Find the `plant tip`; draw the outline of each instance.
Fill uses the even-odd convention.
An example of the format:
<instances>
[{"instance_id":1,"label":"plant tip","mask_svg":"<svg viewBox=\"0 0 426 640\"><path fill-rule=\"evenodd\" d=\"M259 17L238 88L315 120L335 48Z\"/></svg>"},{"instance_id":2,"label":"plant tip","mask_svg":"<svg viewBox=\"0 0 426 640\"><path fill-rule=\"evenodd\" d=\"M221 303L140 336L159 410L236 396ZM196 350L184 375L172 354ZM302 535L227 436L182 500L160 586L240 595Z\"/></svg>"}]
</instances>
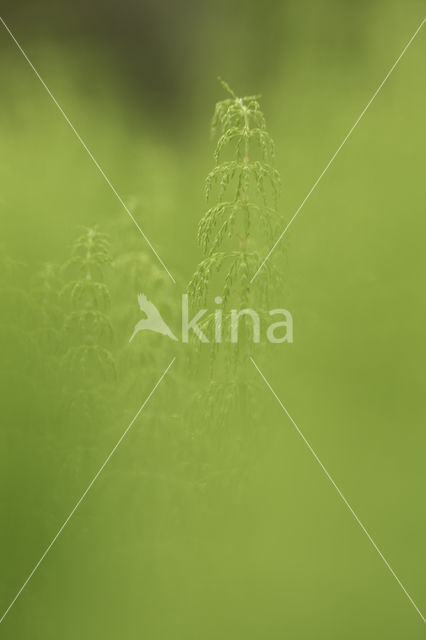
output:
<instances>
[{"instance_id":1,"label":"plant tip","mask_svg":"<svg viewBox=\"0 0 426 640\"><path fill-rule=\"evenodd\" d=\"M224 80L223 80L221 76L218 76L217 78L220 83L227 92L235 99L237 99L237 97L233 90L230 87L228 83Z\"/></svg>"}]
</instances>

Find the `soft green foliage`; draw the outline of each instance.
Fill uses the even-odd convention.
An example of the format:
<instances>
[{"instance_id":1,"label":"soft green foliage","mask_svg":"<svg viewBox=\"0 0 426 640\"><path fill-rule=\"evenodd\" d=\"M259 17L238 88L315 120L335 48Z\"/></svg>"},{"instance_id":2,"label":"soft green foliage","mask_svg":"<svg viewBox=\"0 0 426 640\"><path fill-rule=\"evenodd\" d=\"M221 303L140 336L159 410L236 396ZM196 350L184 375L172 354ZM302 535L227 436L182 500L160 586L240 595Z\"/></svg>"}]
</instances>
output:
<instances>
[{"instance_id":1,"label":"soft green foliage","mask_svg":"<svg viewBox=\"0 0 426 640\"><path fill-rule=\"evenodd\" d=\"M147 332L127 341L140 315L136 295L142 291L157 305L173 330L178 330L181 287L162 282L155 259L5 31L1 37L0 197L0 285L0 499L2 507L0 600L3 612L174 354L177 360L2 624L2 640L133 640L421 640L425 626L348 513L259 375L259 388L244 386L252 402L244 414L243 397L244 366L233 372L226 343L217 352L211 390L207 361L211 346L202 344L198 375L184 357L191 349ZM219 203L216 182L204 208L200 185L214 164L205 120L216 99L229 98L213 80L219 69L241 95L262 92L261 106L276 147L275 165L284 180L278 210L289 220L425 14L420 0L355 2L219 2L15 3L6 1L2 15L177 281L180 271L187 282L217 235L213 229L205 252L196 245L197 222L209 208L235 200L229 189ZM272 307L290 308L295 320L295 345L257 345L254 358L420 608L423 604L425 515L418 507L424 468L426 405L424 401L425 236L424 187L425 25L284 237L289 249L284 257L275 252L266 265L278 267L286 289L269 282L265 267L253 283L250 295L256 298L268 290ZM101 280L109 289L113 342L107 345L116 365L118 379L87 381L92 401L88 412L79 394L83 379L64 366L63 355L68 346L63 320L73 309L61 289L82 274L61 271L81 225L95 226L110 237L112 261ZM250 248L263 259L286 224L264 245L263 200L251 189L261 212L253 212ZM207 306L213 312L232 257L207 280ZM225 233L213 253L239 250L238 208L231 238ZM235 161L233 141L223 147L218 163ZM230 309L238 304L236 288L231 283ZM274 209L274 192L266 178L269 204ZM253 456L240 456L237 449L252 446ZM253 143L249 159L262 161ZM396 301L404 302L403 314L394 312ZM248 422L255 404L260 417Z\"/></svg>"}]
</instances>

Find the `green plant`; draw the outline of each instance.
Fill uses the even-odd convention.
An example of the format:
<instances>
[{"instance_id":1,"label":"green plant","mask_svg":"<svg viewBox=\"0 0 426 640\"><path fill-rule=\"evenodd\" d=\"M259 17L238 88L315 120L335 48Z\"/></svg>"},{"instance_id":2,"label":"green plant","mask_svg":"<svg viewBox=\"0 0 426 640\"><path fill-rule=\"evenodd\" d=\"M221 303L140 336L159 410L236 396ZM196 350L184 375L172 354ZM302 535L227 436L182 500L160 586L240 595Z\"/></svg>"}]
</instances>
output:
<instances>
[{"instance_id":1,"label":"green plant","mask_svg":"<svg viewBox=\"0 0 426 640\"><path fill-rule=\"evenodd\" d=\"M215 194L218 201L209 208L200 221L198 231L198 240L204 255L189 284L188 290L193 307L208 305L214 296L220 296L222 324L229 332L222 340L230 342L229 329L231 322L231 308L238 311L253 307L261 318L265 317L271 293L281 280L274 267L269 262L252 284L251 280L259 266L266 246L270 244L277 226L281 221L277 213L277 202L280 185L280 173L273 167L274 143L266 127L265 118L259 104L259 96L238 97L226 82L219 80L230 97L217 103L212 122L212 134L216 139L214 155L216 165L206 178L205 190L207 201ZM231 354L235 365L245 361L252 352L252 342L249 338L251 318L243 315L240 320L239 340L237 345L227 345L227 353ZM216 311L211 311L200 326L211 339L216 329ZM219 348L215 344L211 354L215 355Z\"/></svg>"},{"instance_id":2,"label":"green plant","mask_svg":"<svg viewBox=\"0 0 426 640\"><path fill-rule=\"evenodd\" d=\"M217 103L212 122L212 134L217 139L214 154L215 166L206 178L205 191L207 200L217 197L201 219L198 229L198 240L204 255L188 286L188 293L194 312L201 307L210 308L210 313L198 324L210 341L210 366L206 383L196 381L188 412L189 416L195 416L192 426L192 443L195 463L194 477L201 488L210 487L212 483L219 482L228 495L238 500L237 486L245 487L244 475L255 463L261 447L262 431L256 404L249 358L254 349L250 316L241 315L237 344L230 341L231 311L253 308L261 318L266 317L270 298L280 281L276 271L269 262L252 284L251 281L281 221L277 213L277 202L280 186L280 176L273 166L274 144L266 128L265 119L259 104L259 96L238 97L226 83L220 82L230 97ZM219 345L215 340L217 325L217 307L212 309L213 300L220 305L223 338ZM199 342L196 360L203 361Z\"/></svg>"},{"instance_id":3,"label":"green plant","mask_svg":"<svg viewBox=\"0 0 426 640\"><path fill-rule=\"evenodd\" d=\"M271 290L278 280L277 273L271 265L267 263L254 284L250 282L258 267L266 245L271 242L275 228L280 220L276 210L281 177L272 165L274 154L274 143L266 128L265 119L259 104L259 96L238 97L224 81L220 80L230 97L217 103L212 123L212 133L217 139L214 155L216 166L207 176L205 190L207 201L216 192L218 202L209 208L199 223L198 239L205 257L200 263L188 286L188 290L194 306L208 303L209 289L215 289L215 295L221 294L224 324L229 318L229 308L240 309L252 306L261 314ZM211 336L214 329L214 312L204 320L204 328ZM247 319L243 318L243 325L247 325Z\"/></svg>"},{"instance_id":4,"label":"green plant","mask_svg":"<svg viewBox=\"0 0 426 640\"><path fill-rule=\"evenodd\" d=\"M107 313L110 302L109 290L104 281L105 269L110 262L110 246L108 238L96 228L89 228L78 238L73 247L72 256L64 266L64 272L71 272L71 278L62 289L61 297L65 305L69 310L64 320L64 332L68 344L64 357L64 362L71 370L83 375L86 381L92 377L97 378L100 372L107 379L115 376L115 365L109 346L111 344L113 335L111 323Z\"/></svg>"}]
</instances>

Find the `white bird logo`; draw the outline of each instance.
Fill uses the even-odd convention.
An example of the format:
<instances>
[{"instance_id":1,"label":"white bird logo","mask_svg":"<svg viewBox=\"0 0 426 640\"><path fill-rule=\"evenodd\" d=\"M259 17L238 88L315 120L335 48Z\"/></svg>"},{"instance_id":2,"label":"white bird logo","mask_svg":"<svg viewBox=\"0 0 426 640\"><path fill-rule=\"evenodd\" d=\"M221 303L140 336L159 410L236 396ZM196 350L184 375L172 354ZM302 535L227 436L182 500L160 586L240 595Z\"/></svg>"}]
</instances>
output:
<instances>
[{"instance_id":1,"label":"white bird logo","mask_svg":"<svg viewBox=\"0 0 426 640\"><path fill-rule=\"evenodd\" d=\"M164 321L160 313L153 303L148 300L144 294L138 294L138 302L141 310L147 317L141 320L136 324L132 335L129 341L129 344L138 332L148 330L166 335L174 341L179 341L168 326Z\"/></svg>"}]
</instances>

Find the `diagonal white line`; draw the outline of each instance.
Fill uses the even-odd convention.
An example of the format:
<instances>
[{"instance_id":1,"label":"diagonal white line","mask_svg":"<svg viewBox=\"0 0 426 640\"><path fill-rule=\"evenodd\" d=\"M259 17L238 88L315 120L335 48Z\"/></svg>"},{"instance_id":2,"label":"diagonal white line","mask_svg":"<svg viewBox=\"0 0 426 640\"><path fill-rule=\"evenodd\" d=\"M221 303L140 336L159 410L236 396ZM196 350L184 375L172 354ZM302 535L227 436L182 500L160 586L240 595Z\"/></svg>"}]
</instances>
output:
<instances>
[{"instance_id":1,"label":"diagonal white line","mask_svg":"<svg viewBox=\"0 0 426 640\"><path fill-rule=\"evenodd\" d=\"M0 15L0 20L3 25L37 77L62 115L82 146L85 150L115 196L139 231L154 254L173 282L176 283L176 281L157 252L144 232L127 206L111 182L74 126L64 111L27 55L2 17Z\"/></svg>"},{"instance_id":2,"label":"diagonal white line","mask_svg":"<svg viewBox=\"0 0 426 640\"><path fill-rule=\"evenodd\" d=\"M45 558L83 501L92 487L131 428L147 404L161 382L173 364L176 358L173 358L147 397L144 401L135 415L95 475L71 511L50 543L11 602L3 614L0 619L1 624L23 591Z\"/></svg>"},{"instance_id":3,"label":"diagonal white line","mask_svg":"<svg viewBox=\"0 0 426 640\"><path fill-rule=\"evenodd\" d=\"M339 495L348 509L351 513L387 567L388 569L424 622L426 621L423 615L385 557L351 506L334 480L312 447L284 405L252 357L250 357L251 361L263 380L274 396L285 413L308 448Z\"/></svg>"},{"instance_id":4,"label":"diagonal white line","mask_svg":"<svg viewBox=\"0 0 426 640\"><path fill-rule=\"evenodd\" d=\"M250 282L252 283L264 266L288 230L295 219L298 215L313 192L351 135L370 106L396 67L423 26L426 20L425 18L416 30L390 69L353 125L333 155L292 217L255 273Z\"/></svg>"}]
</instances>

